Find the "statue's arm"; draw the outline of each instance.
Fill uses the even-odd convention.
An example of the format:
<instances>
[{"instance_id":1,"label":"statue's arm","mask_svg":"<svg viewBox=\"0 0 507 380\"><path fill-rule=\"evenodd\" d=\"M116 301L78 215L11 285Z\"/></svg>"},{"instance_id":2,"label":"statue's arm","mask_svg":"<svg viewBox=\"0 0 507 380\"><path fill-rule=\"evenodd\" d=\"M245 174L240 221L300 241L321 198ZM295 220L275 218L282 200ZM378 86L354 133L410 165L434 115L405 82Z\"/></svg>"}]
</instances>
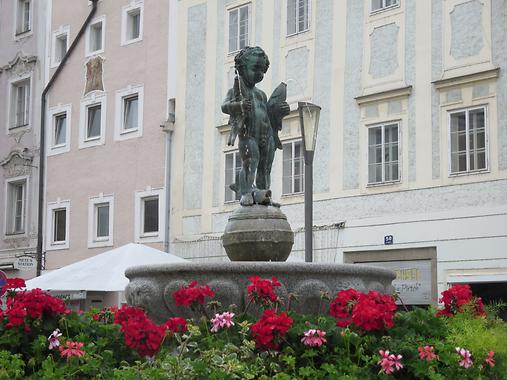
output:
<instances>
[{"instance_id":1,"label":"statue's arm","mask_svg":"<svg viewBox=\"0 0 507 380\"><path fill-rule=\"evenodd\" d=\"M248 113L251 109L251 102L247 99L240 101L234 100L234 93L233 89L229 89L226 97L221 107L223 113L233 116L240 115L243 113Z\"/></svg>"}]
</instances>

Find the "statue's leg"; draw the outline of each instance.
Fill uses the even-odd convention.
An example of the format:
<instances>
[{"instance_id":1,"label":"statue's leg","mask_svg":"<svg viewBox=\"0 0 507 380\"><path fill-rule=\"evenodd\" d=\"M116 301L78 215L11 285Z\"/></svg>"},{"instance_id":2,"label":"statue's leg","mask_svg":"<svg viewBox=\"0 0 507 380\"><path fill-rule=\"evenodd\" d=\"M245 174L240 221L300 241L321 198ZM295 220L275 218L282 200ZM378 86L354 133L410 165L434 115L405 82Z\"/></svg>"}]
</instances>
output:
<instances>
[{"instance_id":1,"label":"statue's leg","mask_svg":"<svg viewBox=\"0 0 507 380\"><path fill-rule=\"evenodd\" d=\"M268 140L267 146L265 149L265 158L264 169L263 178L264 176L265 189L270 189L270 176L274 159L276 149L275 146L274 139L272 138Z\"/></svg>"},{"instance_id":2,"label":"statue's leg","mask_svg":"<svg viewBox=\"0 0 507 380\"><path fill-rule=\"evenodd\" d=\"M239 175L240 194L241 194L240 204L245 206L252 205L254 203L252 195L254 181L259 161L259 151L258 146L254 139L249 137L240 138L239 145L239 150L242 163L242 168Z\"/></svg>"}]
</instances>

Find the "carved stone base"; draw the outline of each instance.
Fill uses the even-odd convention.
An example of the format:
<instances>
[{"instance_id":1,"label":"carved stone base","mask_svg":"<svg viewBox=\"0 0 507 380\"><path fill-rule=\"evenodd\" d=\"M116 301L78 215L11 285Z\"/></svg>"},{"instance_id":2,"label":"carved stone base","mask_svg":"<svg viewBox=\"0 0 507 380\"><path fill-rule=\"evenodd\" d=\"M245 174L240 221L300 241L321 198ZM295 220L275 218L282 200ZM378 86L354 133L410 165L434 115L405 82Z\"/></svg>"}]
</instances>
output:
<instances>
[{"instance_id":1,"label":"carved stone base","mask_svg":"<svg viewBox=\"0 0 507 380\"><path fill-rule=\"evenodd\" d=\"M202 284L208 284L216 295L214 299L222 304L220 311L224 311L232 304L236 305L238 313L243 311L248 301L246 290L250 277L257 276L268 279L276 276L283 286L277 289L277 294L284 300L285 306L281 308L286 310L289 293L297 296L290 301L290 309L303 314L328 314L329 301L321 299L322 291L333 298L340 289L354 288L360 291L376 290L386 293L393 293L391 282L395 277L395 272L382 268L352 264L309 263L245 262L232 262L230 263L183 263L134 267L127 270L125 275L131 280L126 289L126 299L130 305L144 308L155 321L161 323L174 316L191 317L188 308L175 306L172 296L173 292L195 280ZM254 307L248 310L255 312ZM209 316L214 311L209 310Z\"/></svg>"}]
</instances>

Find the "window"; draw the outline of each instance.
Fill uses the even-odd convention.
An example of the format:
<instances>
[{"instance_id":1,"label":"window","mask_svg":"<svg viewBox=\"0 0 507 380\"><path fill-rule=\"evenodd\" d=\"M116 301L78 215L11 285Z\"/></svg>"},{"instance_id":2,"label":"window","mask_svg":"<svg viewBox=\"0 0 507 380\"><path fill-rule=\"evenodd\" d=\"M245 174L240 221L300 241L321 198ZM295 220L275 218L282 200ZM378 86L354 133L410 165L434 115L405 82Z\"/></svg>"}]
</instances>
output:
<instances>
[{"instance_id":1,"label":"window","mask_svg":"<svg viewBox=\"0 0 507 380\"><path fill-rule=\"evenodd\" d=\"M86 50L87 56L104 52L105 34L105 17L103 16L96 20L91 23L87 30L86 45Z\"/></svg>"},{"instance_id":2,"label":"window","mask_svg":"<svg viewBox=\"0 0 507 380\"><path fill-rule=\"evenodd\" d=\"M25 233L26 205L26 196L27 178L17 178L19 179L14 179L7 182L7 189L6 193L7 197L6 220L6 234L10 235L13 234L21 234Z\"/></svg>"},{"instance_id":3,"label":"window","mask_svg":"<svg viewBox=\"0 0 507 380\"><path fill-rule=\"evenodd\" d=\"M125 89L117 91L116 96L115 135L115 139L122 140L142 136L142 131L143 115L142 111L143 107L143 85L138 86L130 86Z\"/></svg>"},{"instance_id":4,"label":"window","mask_svg":"<svg viewBox=\"0 0 507 380\"><path fill-rule=\"evenodd\" d=\"M10 129L15 128L21 127L28 126L29 122L30 96L30 78L13 83L11 89L11 114Z\"/></svg>"},{"instance_id":5,"label":"window","mask_svg":"<svg viewBox=\"0 0 507 380\"><path fill-rule=\"evenodd\" d=\"M136 192L135 199L135 217L136 229L135 242L159 242L163 240L165 228L165 221L164 212L165 208L164 197L164 189L151 190L149 187L148 190L140 192Z\"/></svg>"},{"instance_id":6,"label":"window","mask_svg":"<svg viewBox=\"0 0 507 380\"><path fill-rule=\"evenodd\" d=\"M246 5L233 9L229 11L229 53L234 53L249 45L249 23L250 5Z\"/></svg>"},{"instance_id":7,"label":"window","mask_svg":"<svg viewBox=\"0 0 507 380\"><path fill-rule=\"evenodd\" d=\"M240 156L238 151L227 153L225 155L225 202L230 202L239 200L241 196L238 192L233 191L230 187L230 185L237 184L238 180L239 173L241 169L241 161Z\"/></svg>"},{"instance_id":8,"label":"window","mask_svg":"<svg viewBox=\"0 0 507 380\"><path fill-rule=\"evenodd\" d=\"M400 179L399 166L399 127L398 123L388 123L390 124L379 125L368 128L368 183L373 184L397 181Z\"/></svg>"},{"instance_id":9,"label":"window","mask_svg":"<svg viewBox=\"0 0 507 380\"><path fill-rule=\"evenodd\" d=\"M291 194L304 192L304 158L302 141L295 141L283 144L283 171L282 194Z\"/></svg>"},{"instance_id":10,"label":"window","mask_svg":"<svg viewBox=\"0 0 507 380\"><path fill-rule=\"evenodd\" d=\"M86 139L92 139L100 137L101 133L101 105L100 104L96 105L92 105L87 108L87 128Z\"/></svg>"},{"instance_id":11,"label":"window","mask_svg":"<svg viewBox=\"0 0 507 380\"><path fill-rule=\"evenodd\" d=\"M66 221L67 213L65 207L60 209L53 209L53 238L52 243L58 243L65 242L66 238Z\"/></svg>"},{"instance_id":12,"label":"window","mask_svg":"<svg viewBox=\"0 0 507 380\"><path fill-rule=\"evenodd\" d=\"M69 141L71 110L71 105L61 106L53 107L49 109L49 118L48 125L51 125L51 130L47 135L49 148L48 155L52 155L70 151L69 150Z\"/></svg>"},{"instance_id":13,"label":"window","mask_svg":"<svg viewBox=\"0 0 507 380\"><path fill-rule=\"evenodd\" d=\"M16 35L22 34L31 31L31 0L17 0L17 8L16 31Z\"/></svg>"},{"instance_id":14,"label":"window","mask_svg":"<svg viewBox=\"0 0 507 380\"><path fill-rule=\"evenodd\" d=\"M67 118L66 113L62 113L62 114L55 115L54 128L54 133L53 146L60 146L66 143L66 122Z\"/></svg>"},{"instance_id":15,"label":"window","mask_svg":"<svg viewBox=\"0 0 507 380\"><path fill-rule=\"evenodd\" d=\"M90 199L88 215L88 247L100 247L113 245L113 217L114 199L113 195L105 196L101 193L99 196L91 198Z\"/></svg>"},{"instance_id":16,"label":"window","mask_svg":"<svg viewBox=\"0 0 507 380\"><path fill-rule=\"evenodd\" d=\"M485 107L480 107L450 113L450 168L451 174L467 173L487 169L486 130L486 111Z\"/></svg>"},{"instance_id":17,"label":"window","mask_svg":"<svg viewBox=\"0 0 507 380\"><path fill-rule=\"evenodd\" d=\"M121 44L124 45L138 41L142 40L142 30L143 22L142 24L143 10L143 2L128 6L123 8L122 21L122 39Z\"/></svg>"},{"instance_id":18,"label":"window","mask_svg":"<svg viewBox=\"0 0 507 380\"><path fill-rule=\"evenodd\" d=\"M371 4L371 11L373 12L385 9L399 5L398 4L398 0L372 0Z\"/></svg>"},{"instance_id":19,"label":"window","mask_svg":"<svg viewBox=\"0 0 507 380\"><path fill-rule=\"evenodd\" d=\"M123 99L123 130L127 131L136 130L138 127L138 94L130 96Z\"/></svg>"},{"instance_id":20,"label":"window","mask_svg":"<svg viewBox=\"0 0 507 380\"><path fill-rule=\"evenodd\" d=\"M106 98L105 94L102 93L98 94L94 94L82 101L81 105L80 126L80 136L79 147L82 148L90 146L94 146L104 144L106 120Z\"/></svg>"},{"instance_id":21,"label":"window","mask_svg":"<svg viewBox=\"0 0 507 380\"><path fill-rule=\"evenodd\" d=\"M158 206L159 202L158 197L147 197L142 199L142 233L145 234L154 233L158 233L159 229L159 219Z\"/></svg>"},{"instance_id":22,"label":"window","mask_svg":"<svg viewBox=\"0 0 507 380\"><path fill-rule=\"evenodd\" d=\"M303 32L309 29L309 0L287 0L287 34L288 36Z\"/></svg>"},{"instance_id":23,"label":"window","mask_svg":"<svg viewBox=\"0 0 507 380\"><path fill-rule=\"evenodd\" d=\"M68 43L70 27L66 26L67 27L61 27L56 31L53 32L52 37L52 53L51 66L56 67L61 62L67 51L68 47Z\"/></svg>"},{"instance_id":24,"label":"window","mask_svg":"<svg viewBox=\"0 0 507 380\"><path fill-rule=\"evenodd\" d=\"M47 224L48 226L46 234L46 250L52 250L69 249L70 203L69 201L61 201L59 198L57 201L48 203L47 216Z\"/></svg>"}]
</instances>

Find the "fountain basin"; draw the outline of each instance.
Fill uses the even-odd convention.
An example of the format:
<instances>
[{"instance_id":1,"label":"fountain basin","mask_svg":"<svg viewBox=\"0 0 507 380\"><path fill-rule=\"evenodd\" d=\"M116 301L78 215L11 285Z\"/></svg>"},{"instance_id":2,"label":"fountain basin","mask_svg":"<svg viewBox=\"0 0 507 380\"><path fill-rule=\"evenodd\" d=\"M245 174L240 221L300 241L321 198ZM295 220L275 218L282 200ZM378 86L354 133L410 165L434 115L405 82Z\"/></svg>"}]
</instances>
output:
<instances>
[{"instance_id":1,"label":"fountain basin","mask_svg":"<svg viewBox=\"0 0 507 380\"><path fill-rule=\"evenodd\" d=\"M214 299L222 304L220 310L224 311L232 304L236 305L238 311L243 311L248 302L246 287L250 282L248 277L257 276L267 279L277 277L282 286L275 291L287 304L288 294L294 294L298 297L291 300L290 309L302 314L327 314L329 302L320 297L323 291L333 298L338 291L351 288L361 291L375 290L385 293L392 293L394 290L391 284L396 275L393 271L376 267L352 264L313 263L291 262L233 262L193 263L182 263L138 266L127 269L126 274L130 281L126 289L126 298L130 306L142 307L154 321L161 323L174 316L193 317L188 308L176 306L172 297L173 292L195 280L202 284L207 284L215 293Z\"/></svg>"}]
</instances>

